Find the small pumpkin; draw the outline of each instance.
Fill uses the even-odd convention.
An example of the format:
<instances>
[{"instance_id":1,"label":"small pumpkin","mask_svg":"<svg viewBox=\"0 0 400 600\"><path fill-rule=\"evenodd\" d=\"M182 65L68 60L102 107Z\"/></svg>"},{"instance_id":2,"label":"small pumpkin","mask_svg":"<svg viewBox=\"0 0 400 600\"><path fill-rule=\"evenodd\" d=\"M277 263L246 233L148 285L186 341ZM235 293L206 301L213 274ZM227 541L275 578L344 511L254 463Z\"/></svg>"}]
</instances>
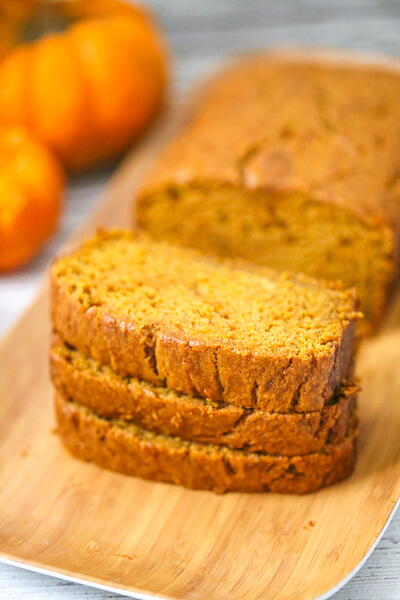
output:
<instances>
[{"instance_id":1,"label":"small pumpkin","mask_svg":"<svg viewBox=\"0 0 400 600\"><path fill-rule=\"evenodd\" d=\"M59 162L42 144L34 139L31 134L20 128L0 129L0 273L22 266L34 255L56 227L61 208L64 177Z\"/></svg>"},{"instance_id":2,"label":"small pumpkin","mask_svg":"<svg viewBox=\"0 0 400 600\"><path fill-rule=\"evenodd\" d=\"M20 125L29 129L62 159L69 169L78 170L97 164L123 151L152 118L161 105L165 88L167 73L166 51L160 34L147 13L141 8L116 0L25 0L18 10L9 8L15 3L6 1L5 17L0 14L2 42L0 54L4 56L0 63L0 125Z\"/></svg>"}]
</instances>

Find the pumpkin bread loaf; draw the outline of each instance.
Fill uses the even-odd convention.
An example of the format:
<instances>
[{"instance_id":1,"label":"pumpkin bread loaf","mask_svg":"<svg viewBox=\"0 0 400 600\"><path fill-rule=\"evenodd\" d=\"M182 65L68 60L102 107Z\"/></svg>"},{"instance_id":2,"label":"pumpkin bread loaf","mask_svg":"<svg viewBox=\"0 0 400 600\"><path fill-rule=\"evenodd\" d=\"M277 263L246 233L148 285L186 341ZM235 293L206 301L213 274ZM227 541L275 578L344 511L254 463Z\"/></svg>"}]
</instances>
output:
<instances>
[{"instance_id":1,"label":"pumpkin bread loaf","mask_svg":"<svg viewBox=\"0 0 400 600\"><path fill-rule=\"evenodd\" d=\"M110 419L122 419L131 421L141 428L169 436L178 436L183 439L235 448L243 448L251 452L262 452L270 454L297 455L312 453L323 449L325 444L338 444L344 441L348 432L355 403L356 387L345 389L320 411L300 413L267 413L257 410L241 408L233 405L219 405L208 400L184 395L131 377L121 377L109 367L102 365L63 343L55 336L51 351L51 373L56 388L64 398L73 398L76 402L89 408L100 416Z\"/></svg>"},{"instance_id":2,"label":"pumpkin bread loaf","mask_svg":"<svg viewBox=\"0 0 400 600\"><path fill-rule=\"evenodd\" d=\"M354 324L358 316L354 293L300 276L278 273L268 268L203 256L197 252L137 238L128 232L101 233L72 254L56 260L51 273L52 316L54 329L64 341L123 376L132 376L188 395L203 397L215 402L268 411L295 412L321 410L350 378L353 359Z\"/></svg>"},{"instance_id":3,"label":"pumpkin bread loaf","mask_svg":"<svg viewBox=\"0 0 400 600\"><path fill-rule=\"evenodd\" d=\"M59 433L64 443L73 455L106 468L147 479L178 484L191 488L209 490L221 493L228 491L257 492L305 493L314 491L344 479L352 472L355 458L355 430L351 430L343 442L336 445L326 445L321 451L302 456L289 457L255 453L207 444L185 441L179 438L159 435L144 430L123 421L110 421L97 415L84 406L63 398L59 393L56 397L56 410Z\"/></svg>"},{"instance_id":4,"label":"pumpkin bread loaf","mask_svg":"<svg viewBox=\"0 0 400 600\"><path fill-rule=\"evenodd\" d=\"M368 67L352 63L275 54L271 53L246 58L222 72L206 86L194 111L179 136L169 144L149 173L137 202L135 216L136 225L149 232L157 239L181 244L223 256L237 256L282 270L288 270L330 280L342 280L347 287L357 286L369 329L375 328L380 320L399 264L400 183L400 71L376 65Z\"/></svg>"}]
</instances>

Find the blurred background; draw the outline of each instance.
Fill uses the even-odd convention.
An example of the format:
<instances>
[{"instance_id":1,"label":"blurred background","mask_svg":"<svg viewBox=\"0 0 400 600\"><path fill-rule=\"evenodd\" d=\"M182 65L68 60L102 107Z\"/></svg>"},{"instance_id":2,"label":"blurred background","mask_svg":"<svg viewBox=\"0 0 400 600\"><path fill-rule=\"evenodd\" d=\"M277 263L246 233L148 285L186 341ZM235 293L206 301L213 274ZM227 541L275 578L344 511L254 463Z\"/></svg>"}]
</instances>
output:
<instances>
[{"instance_id":1,"label":"blurred background","mask_svg":"<svg viewBox=\"0 0 400 600\"><path fill-rule=\"evenodd\" d=\"M171 70L165 85L173 93L180 94L231 54L267 46L328 46L384 53L400 56L400 2L396 0L340 0L333 2L322 0L144 0L141 4L151 11L168 45L171 58ZM105 183L118 165L119 156L99 167L95 165L79 173L67 171L63 206L59 220L54 216L44 235L54 230L48 241L41 245L18 267L5 269L0 275L0 337L11 326L31 300L46 267L69 234L80 225L96 202ZM400 600L400 519L397 515L378 547L366 565L351 583L334 597L338 600ZM74 598L113 598L117 596L22 572L10 567L0 566L0 598ZM4 191L8 186L1 188L1 144L0 140L0 272L1 268L1 227L9 218ZM22 6L24 0L11 1L0 0L0 38L7 14ZM0 86L4 86L1 71L1 60L7 60L6 52L0 56ZM68 160L63 156L59 159L63 171ZM49 167L58 182L56 170L50 163ZM0 91L0 126L2 100ZM4 35L0 42L0 52L4 39ZM133 143L137 132L132 132ZM100 4L88 1L87 5Z\"/></svg>"}]
</instances>

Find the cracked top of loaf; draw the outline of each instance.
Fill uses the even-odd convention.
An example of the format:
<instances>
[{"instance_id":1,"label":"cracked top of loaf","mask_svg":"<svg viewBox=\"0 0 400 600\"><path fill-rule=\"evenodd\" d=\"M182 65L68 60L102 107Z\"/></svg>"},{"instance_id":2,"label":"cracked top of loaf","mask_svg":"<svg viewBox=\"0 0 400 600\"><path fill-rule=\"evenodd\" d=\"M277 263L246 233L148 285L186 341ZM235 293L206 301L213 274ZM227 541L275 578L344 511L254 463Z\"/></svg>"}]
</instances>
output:
<instances>
[{"instance_id":1,"label":"cracked top of loaf","mask_svg":"<svg viewBox=\"0 0 400 600\"><path fill-rule=\"evenodd\" d=\"M143 196L161 188L192 184L230 184L252 189L269 189L279 191L295 191L311 195L313 199L329 202L348 209L367 221L397 224L400 217L400 70L372 64L368 66L348 61L309 58L265 53L244 58L222 71L202 88L196 99L196 104L181 134L169 144L155 163L143 185Z\"/></svg>"}]
</instances>

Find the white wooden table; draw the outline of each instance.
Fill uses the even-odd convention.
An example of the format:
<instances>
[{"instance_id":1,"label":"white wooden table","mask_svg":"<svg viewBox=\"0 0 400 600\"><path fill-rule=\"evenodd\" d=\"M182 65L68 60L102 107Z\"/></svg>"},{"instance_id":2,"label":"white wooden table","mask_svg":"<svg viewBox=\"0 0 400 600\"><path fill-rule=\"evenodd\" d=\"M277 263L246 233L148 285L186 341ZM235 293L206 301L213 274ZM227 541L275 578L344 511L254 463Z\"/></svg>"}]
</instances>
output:
<instances>
[{"instance_id":1,"label":"white wooden table","mask_svg":"<svg viewBox=\"0 0 400 600\"><path fill-rule=\"evenodd\" d=\"M283 44L328 45L385 52L400 56L400 0L339 0L331 3L324 0L244 0L149 0L145 3L152 8L168 33L175 57L174 85L180 89L187 87L193 80L205 73L227 54L261 46ZM63 240L82 220L92 207L110 173L111 169L70 181L62 224L57 236L31 265L22 271L6 277L0 277L0 337L32 299L42 272ZM349 584L334 596L335 600L400 600L400 511L398 511L371 557ZM18 599L43 600L48 597L57 600L93 600L123 597L0 564L0 600L14 600Z\"/></svg>"}]
</instances>

